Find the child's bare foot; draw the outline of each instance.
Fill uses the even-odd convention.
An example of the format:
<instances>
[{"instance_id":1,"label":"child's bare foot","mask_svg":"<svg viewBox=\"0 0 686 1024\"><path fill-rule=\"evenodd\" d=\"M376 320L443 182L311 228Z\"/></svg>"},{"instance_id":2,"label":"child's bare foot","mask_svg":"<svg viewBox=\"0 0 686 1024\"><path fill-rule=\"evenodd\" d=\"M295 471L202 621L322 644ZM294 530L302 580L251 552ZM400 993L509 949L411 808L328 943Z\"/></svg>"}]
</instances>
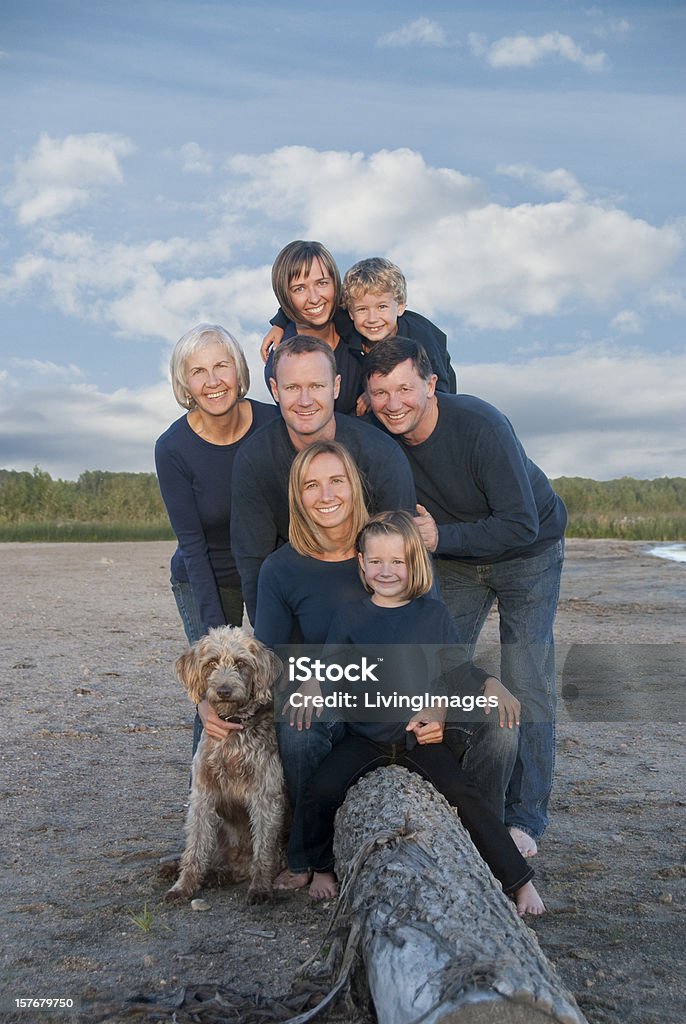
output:
<instances>
[{"instance_id":1,"label":"child's bare foot","mask_svg":"<svg viewBox=\"0 0 686 1024\"><path fill-rule=\"evenodd\" d=\"M514 896L517 908L517 912L520 917L526 914L539 915L543 914L546 909L544 904L535 887L532 882L527 882L514 893Z\"/></svg>"},{"instance_id":2,"label":"child's bare foot","mask_svg":"<svg viewBox=\"0 0 686 1024\"><path fill-rule=\"evenodd\" d=\"M309 872L295 873L286 868L279 873L273 883L273 889L281 891L294 891L305 888L310 882L313 875Z\"/></svg>"},{"instance_id":3,"label":"child's bare foot","mask_svg":"<svg viewBox=\"0 0 686 1024\"><path fill-rule=\"evenodd\" d=\"M527 858L535 856L538 852L536 841L526 833L517 827L509 827L509 832L519 851L523 857Z\"/></svg>"},{"instance_id":4,"label":"child's bare foot","mask_svg":"<svg viewBox=\"0 0 686 1024\"><path fill-rule=\"evenodd\" d=\"M310 885L309 892L310 897L317 900L322 900L336 898L338 894L338 885L334 874L330 872L317 872L315 871Z\"/></svg>"}]
</instances>

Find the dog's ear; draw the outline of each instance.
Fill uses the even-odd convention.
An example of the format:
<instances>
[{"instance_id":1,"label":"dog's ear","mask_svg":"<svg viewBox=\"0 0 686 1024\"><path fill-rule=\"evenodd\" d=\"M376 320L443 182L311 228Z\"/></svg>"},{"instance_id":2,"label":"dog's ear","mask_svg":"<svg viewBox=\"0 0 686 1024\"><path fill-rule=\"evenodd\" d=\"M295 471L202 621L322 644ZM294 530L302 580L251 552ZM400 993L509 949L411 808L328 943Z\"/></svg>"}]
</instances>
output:
<instances>
[{"instance_id":1,"label":"dog's ear","mask_svg":"<svg viewBox=\"0 0 686 1024\"><path fill-rule=\"evenodd\" d=\"M255 661L256 670L253 682L253 698L260 703L266 703L272 699L272 687L274 682L280 674L283 668L282 662L276 655L253 636L249 636L246 641L247 647Z\"/></svg>"},{"instance_id":2,"label":"dog's ear","mask_svg":"<svg viewBox=\"0 0 686 1024\"><path fill-rule=\"evenodd\" d=\"M179 656L175 664L175 670L177 677L183 684L188 694L189 698L193 703L198 704L203 700L206 690L202 669L205 660L201 653L201 640Z\"/></svg>"}]
</instances>

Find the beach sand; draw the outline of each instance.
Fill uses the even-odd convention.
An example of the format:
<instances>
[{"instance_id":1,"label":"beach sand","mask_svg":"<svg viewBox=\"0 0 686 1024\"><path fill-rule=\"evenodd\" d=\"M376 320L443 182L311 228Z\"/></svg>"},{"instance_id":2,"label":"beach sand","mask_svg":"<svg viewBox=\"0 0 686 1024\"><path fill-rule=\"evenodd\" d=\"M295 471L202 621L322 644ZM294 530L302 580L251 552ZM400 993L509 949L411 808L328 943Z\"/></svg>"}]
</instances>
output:
<instances>
[{"instance_id":1,"label":"beach sand","mask_svg":"<svg viewBox=\"0 0 686 1024\"><path fill-rule=\"evenodd\" d=\"M160 857L180 850L188 782L193 710L171 670L185 643L168 584L169 543L133 544L3 544L0 553L6 595L2 641L2 964L0 1020L13 1021L51 1020L51 1014L13 1010L15 998L59 996L81 1002L80 1021L144 1019L123 1009L126 999L141 995L152 998L205 982L246 993L274 994L287 991L294 969L316 950L331 911L300 894L280 900L272 907L245 907L243 889L205 890L209 913L167 906L157 868ZM550 825L536 860L537 884L550 912L530 925L591 1024L682 1024L686 1019L686 895L683 653L686 565L647 555L648 544L613 541L569 541L557 626L561 673L568 699L560 699L557 774ZM603 720L599 722L591 694L579 691L578 658L589 650L601 661L609 692ZM497 620L491 615L483 638L486 655L493 647Z\"/></svg>"}]
</instances>

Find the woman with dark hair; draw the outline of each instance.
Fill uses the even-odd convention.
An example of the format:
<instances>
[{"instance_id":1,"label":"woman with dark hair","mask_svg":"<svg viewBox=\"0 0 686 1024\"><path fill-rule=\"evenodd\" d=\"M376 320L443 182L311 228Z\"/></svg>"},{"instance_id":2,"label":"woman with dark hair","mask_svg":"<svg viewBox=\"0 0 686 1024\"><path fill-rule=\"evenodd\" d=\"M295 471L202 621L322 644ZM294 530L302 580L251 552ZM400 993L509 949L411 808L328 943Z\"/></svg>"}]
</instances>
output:
<instances>
[{"instance_id":1,"label":"woman with dark hair","mask_svg":"<svg viewBox=\"0 0 686 1024\"><path fill-rule=\"evenodd\" d=\"M230 524L231 477L234 458L242 442L277 413L276 407L245 398L250 385L249 369L241 346L233 336L221 326L202 323L188 332L178 341L171 356L170 371L174 397L186 412L158 438L155 448L155 460L160 489L178 545L171 561L171 586L189 644L193 644L212 627L241 623L243 614L240 580L231 551ZM220 739L227 734L229 723L224 723L211 710L201 703L194 733L193 752L198 744L204 720L210 736Z\"/></svg>"},{"instance_id":2,"label":"woman with dark hair","mask_svg":"<svg viewBox=\"0 0 686 1024\"><path fill-rule=\"evenodd\" d=\"M295 333L313 336L325 342L333 350L337 372L341 378L341 388L334 407L338 413L354 414L357 400L363 389L362 372L362 348L349 317L341 315L342 287L339 271L331 254L320 242L296 240L285 246L277 256L272 267L272 286L281 310L275 319L291 330L285 337ZM268 385L272 372L273 349L265 368L265 379Z\"/></svg>"}]
</instances>

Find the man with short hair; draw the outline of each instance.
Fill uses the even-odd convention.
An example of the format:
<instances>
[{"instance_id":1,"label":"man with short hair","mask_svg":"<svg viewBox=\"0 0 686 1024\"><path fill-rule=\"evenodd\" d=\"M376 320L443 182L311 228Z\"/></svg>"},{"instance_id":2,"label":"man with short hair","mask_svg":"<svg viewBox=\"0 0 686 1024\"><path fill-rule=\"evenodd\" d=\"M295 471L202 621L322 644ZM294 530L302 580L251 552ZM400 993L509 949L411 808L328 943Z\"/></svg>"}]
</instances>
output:
<instances>
[{"instance_id":1,"label":"man with short hair","mask_svg":"<svg viewBox=\"0 0 686 1024\"><path fill-rule=\"evenodd\" d=\"M270 386L282 413L242 445L235 462L232 480L231 536L233 553L241 578L243 597L250 620L254 622L257 594L257 580L262 561L277 547L288 539L288 482L290 467L297 452L317 440L337 440L348 449L359 468L365 484L370 512L403 508L413 511L416 500L411 471L404 455L392 441L370 425L345 415L334 413L334 402L340 387L332 350L320 340L304 335L297 335L279 346L275 353Z\"/></svg>"},{"instance_id":2,"label":"man with short hair","mask_svg":"<svg viewBox=\"0 0 686 1024\"><path fill-rule=\"evenodd\" d=\"M377 344L366 357L364 370L372 412L382 427L400 443L411 465L419 502L417 521L428 549L433 553L442 597L454 617L460 638L470 657L489 610L497 598L500 624L502 682L521 701L522 711L518 753L506 796L505 821L523 855L532 856L548 822L547 806L552 784L554 760L555 678L553 627L559 592L566 510L542 471L529 459L505 416L488 403L470 395L451 395L435 392L436 379L423 347L408 339L398 337Z\"/></svg>"}]
</instances>

